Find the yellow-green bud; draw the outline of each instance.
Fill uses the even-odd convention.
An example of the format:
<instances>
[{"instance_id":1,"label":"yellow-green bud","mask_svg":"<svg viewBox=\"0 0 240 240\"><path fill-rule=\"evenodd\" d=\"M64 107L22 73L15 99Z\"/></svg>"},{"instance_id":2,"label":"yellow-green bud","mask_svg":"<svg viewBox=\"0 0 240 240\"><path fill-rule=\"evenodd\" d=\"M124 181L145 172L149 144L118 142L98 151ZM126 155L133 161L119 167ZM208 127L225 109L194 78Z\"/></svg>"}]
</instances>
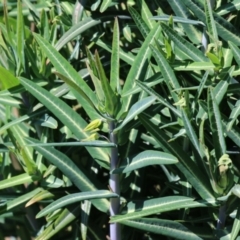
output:
<instances>
[{"instance_id":1,"label":"yellow-green bud","mask_svg":"<svg viewBox=\"0 0 240 240\"><path fill-rule=\"evenodd\" d=\"M101 119L96 119L92 121L84 128L85 133L86 132L89 131L93 132L100 129L97 128L101 125L102 121Z\"/></svg>"}]
</instances>

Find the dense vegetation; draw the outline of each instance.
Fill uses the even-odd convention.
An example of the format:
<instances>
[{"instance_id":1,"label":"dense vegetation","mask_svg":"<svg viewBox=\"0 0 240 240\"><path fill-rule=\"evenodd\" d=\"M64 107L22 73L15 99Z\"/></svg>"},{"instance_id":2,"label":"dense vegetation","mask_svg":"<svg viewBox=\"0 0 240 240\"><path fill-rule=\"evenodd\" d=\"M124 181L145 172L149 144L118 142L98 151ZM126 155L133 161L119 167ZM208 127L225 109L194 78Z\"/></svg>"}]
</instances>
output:
<instances>
[{"instance_id":1,"label":"dense vegetation","mask_svg":"<svg viewBox=\"0 0 240 240\"><path fill-rule=\"evenodd\" d=\"M240 139L239 117L240 113L240 48L240 0L178 0L154 1L134 0L129 1L95 0L44 1L40 0L4 1L0 6L1 15L0 24L0 218L0 240L12 236L24 240L37 239L95 240L180 239L188 240L211 239L232 240L237 239L240 227L240 187L239 183Z\"/></svg>"}]
</instances>

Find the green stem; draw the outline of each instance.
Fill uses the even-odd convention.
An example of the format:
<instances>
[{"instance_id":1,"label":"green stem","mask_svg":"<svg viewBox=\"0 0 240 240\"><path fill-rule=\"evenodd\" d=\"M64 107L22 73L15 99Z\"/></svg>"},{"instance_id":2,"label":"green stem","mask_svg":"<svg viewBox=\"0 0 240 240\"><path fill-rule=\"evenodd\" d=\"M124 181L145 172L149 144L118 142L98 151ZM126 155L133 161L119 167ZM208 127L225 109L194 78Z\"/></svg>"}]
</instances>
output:
<instances>
[{"instance_id":1,"label":"green stem","mask_svg":"<svg viewBox=\"0 0 240 240\"><path fill-rule=\"evenodd\" d=\"M121 235L120 224L118 223L110 223L110 239L113 240L121 240ZM119 195L120 195L119 176L118 174L110 174L110 187L113 192ZM111 198L110 201L110 216L114 216L119 213L118 212L120 207L120 198ZM118 162L118 149L116 146L115 148L111 148L110 171L114 170L117 166ZM112 133L115 127L115 124L112 120L109 124L110 136L109 135L110 141L110 142L115 144L117 147L117 138L116 134Z\"/></svg>"}]
</instances>

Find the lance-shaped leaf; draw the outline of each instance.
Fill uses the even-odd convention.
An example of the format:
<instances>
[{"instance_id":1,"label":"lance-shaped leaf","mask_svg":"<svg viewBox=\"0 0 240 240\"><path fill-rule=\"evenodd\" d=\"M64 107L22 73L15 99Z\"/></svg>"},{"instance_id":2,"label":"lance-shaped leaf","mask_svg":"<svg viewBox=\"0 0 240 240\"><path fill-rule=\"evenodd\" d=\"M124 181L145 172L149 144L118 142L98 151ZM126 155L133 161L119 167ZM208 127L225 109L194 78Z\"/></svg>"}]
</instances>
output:
<instances>
[{"instance_id":1,"label":"lance-shaped leaf","mask_svg":"<svg viewBox=\"0 0 240 240\"><path fill-rule=\"evenodd\" d=\"M71 80L63 75L57 72L54 73L58 76L69 86L77 100L83 104L81 105L88 106L84 108L86 109L86 111L91 118L92 119L100 118L101 116L101 114L88 96L81 88L81 87Z\"/></svg>"},{"instance_id":2,"label":"lance-shaped leaf","mask_svg":"<svg viewBox=\"0 0 240 240\"><path fill-rule=\"evenodd\" d=\"M210 122L211 129L213 138L214 147L216 154L217 159L220 159L221 156L226 153L226 147L223 129L221 120L221 116L220 111L215 99L215 96L212 89L209 88L208 93L208 114Z\"/></svg>"},{"instance_id":3,"label":"lance-shaped leaf","mask_svg":"<svg viewBox=\"0 0 240 240\"><path fill-rule=\"evenodd\" d=\"M111 88L112 88L114 92L120 93L120 89L119 72L120 67L119 62L119 57L120 41L120 37L119 26L117 18L116 17L114 24L113 35L112 48L111 63L110 82Z\"/></svg>"},{"instance_id":4,"label":"lance-shaped leaf","mask_svg":"<svg viewBox=\"0 0 240 240\"><path fill-rule=\"evenodd\" d=\"M202 78L198 88L197 90L198 94L197 98L198 97L199 98L203 90L203 89L206 85L207 79L208 79L209 71L206 71Z\"/></svg>"},{"instance_id":5,"label":"lance-shaped leaf","mask_svg":"<svg viewBox=\"0 0 240 240\"><path fill-rule=\"evenodd\" d=\"M141 122L150 133L161 146L163 150L172 154L180 161L176 165L176 166L185 176L188 180L198 192L201 197L206 199L207 198L213 198L213 196L209 182L204 175L193 161L186 152L182 150L182 149L178 144L178 143L174 141L168 142L169 138L164 132L163 130L159 129L157 129L156 125L155 125L144 116L140 114L139 118Z\"/></svg>"},{"instance_id":6,"label":"lance-shaped leaf","mask_svg":"<svg viewBox=\"0 0 240 240\"><path fill-rule=\"evenodd\" d=\"M161 23L162 28L163 30L176 45L177 46L194 61L199 62L207 62L208 60L201 51L192 44L178 34L170 27L166 24L165 23Z\"/></svg>"},{"instance_id":7,"label":"lance-shaped leaf","mask_svg":"<svg viewBox=\"0 0 240 240\"><path fill-rule=\"evenodd\" d=\"M25 207L27 207L37 202L41 201L45 199L51 198L51 199L55 197L55 195L49 191L48 190L44 190L38 193L34 196L33 197L31 200L26 203Z\"/></svg>"},{"instance_id":8,"label":"lance-shaped leaf","mask_svg":"<svg viewBox=\"0 0 240 240\"><path fill-rule=\"evenodd\" d=\"M111 116L116 116L114 115L118 112L119 106L119 99L111 87L109 82L106 76L98 54L96 50L95 56L98 74L99 78L101 82L103 91L105 96L105 109L107 113Z\"/></svg>"},{"instance_id":9,"label":"lance-shaped leaf","mask_svg":"<svg viewBox=\"0 0 240 240\"><path fill-rule=\"evenodd\" d=\"M195 208L199 207L218 206L217 202L214 198L205 200L196 201L195 202L193 198L182 196L169 196L165 197L157 198L146 200L131 201L125 206L127 207L123 208L122 214L111 217L111 221L109 222L120 222L126 220L133 219L158 213L166 212L175 210L183 208Z\"/></svg>"},{"instance_id":10,"label":"lance-shaped leaf","mask_svg":"<svg viewBox=\"0 0 240 240\"><path fill-rule=\"evenodd\" d=\"M58 142L52 143L36 143L26 144L26 146L38 146L47 147L64 146L79 146L94 147L109 148L113 148L117 146L113 143L108 142L104 141L96 140L97 141L92 141L74 142L68 142L56 143Z\"/></svg>"},{"instance_id":11,"label":"lance-shaped leaf","mask_svg":"<svg viewBox=\"0 0 240 240\"><path fill-rule=\"evenodd\" d=\"M139 86L150 95L155 96L158 101L162 104L168 108L175 114L180 117L181 115L179 111L170 103L165 99L162 97L151 88L146 85L146 83L143 83L137 80L136 81L137 85Z\"/></svg>"},{"instance_id":12,"label":"lance-shaped leaf","mask_svg":"<svg viewBox=\"0 0 240 240\"><path fill-rule=\"evenodd\" d=\"M82 91L89 96L89 97L93 102L96 101L96 97L92 90L67 60L58 52L56 50L50 43L39 35L35 33L33 33L34 37L37 41L41 48L41 49L46 55L55 67L56 71L65 76L71 80L76 84L81 87Z\"/></svg>"},{"instance_id":13,"label":"lance-shaped leaf","mask_svg":"<svg viewBox=\"0 0 240 240\"><path fill-rule=\"evenodd\" d=\"M194 25L198 25L205 26L205 24L203 22L195 20L185 18L177 16L174 16L165 15L161 16L155 16L150 18L152 19L162 21L169 22L171 18L171 21L178 23L190 24Z\"/></svg>"},{"instance_id":14,"label":"lance-shaped leaf","mask_svg":"<svg viewBox=\"0 0 240 240\"><path fill-rule=\"evenodd\" d=\"M196 134L194 129L189 119L188 118L188 117L184 110L182 110L182 118L184 126L185 127L186 133L193 145L195 149L198 153L201 158L205 157L204 156L204 152L203 149L202 149Z\"/></svg>"},{"instance_id":15,"label":"lance-shaped leaf","mask_svg":"<svg viewBox=\"0 0 240 240\"><path fill-rule=\"evenodd\" d=\"M142 19L151 31L151 29L156 25L158 24L156 22L151 20L152 13L150 9L150 6L147 1L147 4L146 1L142 0L137 0L136 2Z\"/></svg>"},{"instance_id":16,"label":"lance-shaped leaf","mask_svg":"<svg viewBox=\"0 0 240 240\"><path fill-rule=\"evenodd\" d=\"M53 202L46 207L37 214L36 218L39 218L44 216L58 209L73 203L79 202L85 200L99 199L106 198L110 198L119 197L118 195L109 191L105 190L97 190L99 191L84 192L80 193L70 194L59 199Z\"/></svg>"},{"instance_id":17,"label":"lance-shaped leaf","mask_svg":"<svg viewBox=\"0 0 240 240\"><path fill-rule=\"evenodd\" d=\"M230 130L227 131L228 118L222 114L221 117L222 115L222 122L224 130L227 135L236 145L240 147L240 128L239 128L236 126L232 126Z\"/></svg>"},{"instance_id":18,"label":"lance-shaped leaf","mask_svg":"<svg viewBox=\"0 0 240 240\"><path fill-rule=\"evenodd\" d=\"M177 89L181 87L180 86L173 70L165 58L160 51L158 51L155 47L151 46L150 46L153 55L161 71L163 77L167 86L168 86L169 91L171 91L171 95L172 95L175 102L176 102L179 100L176 94L177 93L172 92L173 89Z\"/></svg>"},{"instance_id":19,"label":"lance-shaped leaf","mask_svg":"<svg viewBox=\"0 0 240 240\"><path fill-rule=\"evenodd\" d=\"M170 164L174 164L178 162L177 158L172 155L171 154L158 151L151 150L147 150L145 151L140 153L132 157L130 157L124 162L128 162L128 164L127 165L123 165L116 169L112 172L113 174L118 173L125 173L141 168L151 165L159 165L164 164L162 165Z\"/></svg>"},{"instance_id":20,"label":"lance-shaped leaf","mask_svg":"<svg viewBox=\"0 0 240 240\"><path fill-rule=\"evenodd\" d=\"M231 41L237 45L239 46L240 44L240 34L238 30L229 22L228 21L217 14L215 13L213 13L213 15L215 22L218 34L226 41ZM202 22L206 23L206 15L204 11L204 7L202 3L198 0L181 0Z\"/></svg>"},{"instance_id":21,"label":"lance-shaped leaf","mask_svg":"<svg viewBox=\"0 0 240 240\"><path fill-rule=\"evenodd\" d=\"M227 126L227 131L229 131L232 127L237 118L240 114L240 100L238 100L235 105L232 111L231 112L229 119L229 122Z\"/></svg>"},{"instance_id":22,"label":"lance-shaped leaf","mask_svg":"<svg viewBox=\"0 0 240 240\"><path fill-rule=\"evenodd\" d=\"M134 88L136 84L135 80L138 79L142 81L145 75L147 66L148 66L148 59L149 59L151 55L151 51L149 45L153 43L155 38L156 37L157 37L159 33L160 27L156 25L151 31L148 35L141 47L135 59L127 77L125 84L122 92L123 94ZM122 107L122 112L128 111L130 107L133 103L133 96L124 97L122 100L123 100Z\"/></svg>"},{"instance_id":23,"label":"lance-shaped leaf","mask_svg":"<svg viewBox=\"0 0 240 240\"><path fill-rule=\"evenodd\" d=\"M19 174L21 175L11 177L11 178L0 181L0 189L3 189L12 187L33 182L39 179L40 177L36 175L30 175L27 173L22 173L24 174Z\"/></svg>"},{"instance_id":24,"label":"lance-shaped leaf","mask_svg":"<svg viewBox=\"0 0 240 240\"><path fill-rule=\"evenodd\" d=\"M238 47L233 43L230 41L228 43L232 51L234 58L236 61L238 65L239 67L240 65L240 51Z\"/></svg>"},{"instance_id":25,"label":"lance-shaped leaf","mask_svg":"<svg viewBox=\"0 0 240 240\"><path fill-rule=\"evenodd\" d=\"M180 71L193 71L208 70L212 70L216 67L215 66L212 62L199 62L187 63L189 62L183 63L185 62L179 62L181 63L176 63L171 66L175 69L173 70Z\"/></svg>"},{"instance_id":26,"label":"lance-shaped leaf","mask_svg":"<svg viewBox=\"0 0 240 240\"><path fill-rule=\"evenodd\" d=\"M240 1L238 0L234 0L225 4L220 4L222 5L218 7L220 8L217 8L216 13L219 15L224 15L232 12L238 10L240 10Z\"/></svg>"},{"instance_id":27,"label":"lance-shaped leaf","mask_svg":"<svg viewBox=\"0 0 240 240\"><path fill-rule=\"evenodd\" d=\"M93 191L97 190L97 186L98 184L99 183L95 184L77 167L73 161L64 154L57 150L51 147L34 146L35 149L40 153L50 162L56 166L82 191ZM100 210L105 212L108 208L108 204L107 200L94 200L93 204ZM30 144L35 143L42 143L37 140L31 138L27 138L26 141Z\"/></svg>"},{"instance_id":28,"label":"lance-shaped leaf","mask_svg":"<svg viewBox=\"0 0 240 240\"><path fill-rule=\"evenodd\" d=\"M91 209L91 205L92 206L91 202L86 200L87 201L81 202L81 218L80 222L81 220L80 228L82 239L83 240L87 240L87 231L88 231L92 232L91 231L89 228L90 221L89 221Z\"/></svg>"},{"instance_id":29,"label":"lance-shaped leaf","mask_svg":"<svg viewBox=\"0 0 240 240\"><path fill-rule=\"evenodd\" d=\"M15 86L19 85L20 83L18 79L10 73L11 72L1 66L0 67L0 81L3 88L4 89L8 89Z\"/></svg>"},{"instance_id":30,"label":"lance-shaped leaf","mask_svg":"<svg viewBox=\"0 0 240 240\"><path fill-rule=\"evenodd\" d=\"M124 126L130 121L133 119L140 113L149 107L156 99L156 97L154 96L150 96L143 99L142 99L133 105L130 109L126 117L123 121L118 127L114 129L114 132L116 132L122 128Z\"/></svg>"},{"instance_id":31,"label":"lance-shaped leaf","mask_svg":"<svg viewBox=\"0 0 240 240\"><path fill-rule=\"evenodd\" d=\"M193 18L190 12L182 2L181 0L169 0L168 2L169 4L172 8L175 13L175 15L184 19L186 20L184 21L188 21ZM186 24L182 24L182 26L188 37L193 43L198 44L201 42L202 33L195 27L192 25L196 23L188 22L186 22ZM173 17L173 21L174 19L176 17Z\"/></svg>"},{"instance_id":32,"label":"lance-shaped leaf","mask_svg":"<svg viewBox=\"0 0 240 240\"><path fill-rule=\"evenodd\" d=\"M130 52L123 51L120 47L119 51L119 55L120 59L121 59L128 64L131 65L134 63L134 59L135 59L134 55ZM111 53L112 51L111 46L107 44L100 39L99 38L96 42L97 45Z\"/></svg>"},{"instance_id":33,"label":"lance-shaped leaf","mask_svg":"<svg viewBox=\"0 0 240 240\"><path fill-rule=\"evenodd\" d=\"M19 0L18 1L17 10L18 12L17 17L17 44L18 62L18 73L20 73L20 69L24 66L24 32L24 24L22 10L22 2Z\"/></svg>"},{"instance_id":34,"label":"lance-shaped leaf","mask_svg":"<svg viewBox=\"0 0 240 240\"><path fill-rule=\"evenodd\" d=\"M133 7L129 6L128 7L129 13L130 13L139 30L144 38L146 38L150 31L149 27L147 25L143 20L140 15Z\"/></svg>"},{"instance_id":35,"label":"lance-shaped leaf","mask_svg":"<svg viewBox=\"0 0 240 240\"><path fill-rule=\"evenodd\" d=\"M127 220L121 221L121 225L122 224L135 228L148 232L163 235L170 237L174 239L182 239L195 240L210 239L210 240L214 239L214 236L211 229L210 228L206 228L193 226L189 224L186 224L175 221L163 219L155 218L141 218L139 219Z\"/></svg>"},{"instance_id":36,"label":"lance-shaped leaf","mask_svg":"<svg viewBox=\"0 0 240 240\"><path fill-rule=\"evenodd\" d=\"M19 197L18 197L13 200L7 201L4 205L0 206L0 214L1 214L7 211L12 210L15 208L19 207L33 197L41 191L42 191L42 188L36 188L30 192L23 194Z\"/></svg>"},{"instance_id":37,"label":"lance-shaped leaf","mask_svg":"<svg viewBox=\"0 0 240 240\"><path fill-rule=\"evenodd\" d=\"M211 4L211 2L207 0L205 0L204 3L205 10L206 16L206 20L208 31L210 35L210 39L213 40L210 42L218 43L218 35L216 27L215 21L213 17L213 12Z\"/></svg>"},{"instance_id":38,"label":"lance-shaped leaf","mask_svg":"<svg viewBox=\"0 0 240 240\"><path fill-rule=\"evenodd\" d=\"M90 136L89 135L88 133L84 132L84 130L83 129L87 126L86 122L82 119L80 115L78 114L70 107L64 102L50 93L46 90L40 87L36 84L26 79L21 78L21 82L24 87L32 94L45 106L57 117L58 117L60 121L72 131L78 139L85 139ZM108 157L106 153L101 149L100 148L90 149L87 148L92 157L98 161L102 164L105 163L104 164L106 168L108 164L107 161Z\"/></svg>"},{"instance_id":39,"label":"lance-shaped leaf","mask_svg":"<svg viewBox=\"0 0 240 240\"><path fill-rule=\"evenodd\" d=\"M78 217L80 213L80 209L79 204L77 204L69 207L63 210L56 220L48 226L44 230L36 239L37 240L48 240L62 229L68 225Z\"/></svg>"},{"instance_id":40,"label":"lance-shaped leaf","mask_svg":"<svg viewBox=\"0 0 240 240\"><path fill-rule=\"evenodd\" d=\"M143 83L145 84L149 87L152 87L162 82L163 82L163 78L159 78L162 76L160 75L162 74L159 73L155 74ZM141 88L138 86L134 87L136 88L130 90L123 95L121 96L124 97L134 94L141 92ZM138 85L138 82L136 79L137 83Z\"/></svg>"},{"instance_id":41,"label":"lance-shaped leaf","mask_svg":"<svg viewBox=\"0 0 240 240\"><path fill-rule=\"evenodd\" d=\"M63 34L63 35L58 41L55 46L55 49L58 51L67 43L75 38L81 34L85 31L90 29L90 28L95 26L103 22L108 21L114 19L115 16L116 18L116 15L106 15L108 16L103 16L96 19L91 18L93 17L88 17L83 20L79 22L73 26L67 31ZM124 16L124 18L128 19L131 17Z\"/></svg>"},{"instance_id":42,"label":"lance-shaped leaf","mask_svg":"<svg viewBox=\"0 0 240 240\"><path fill-rule=\"evenodd\" d=\"M231 235L231 236L230 240L235 240L239 233L240 229L240 207L237 208L237 213L235 218L234 221L232 228Z\"/></svg>"},{"instance_id":43,"label":"lance-shaped leaf","mask_svg":"<svg viewBox=\"0 0 240 240\"><path fill-rule=\"evenodd\" d=\"M112 0L103 0L100 8L100 12L102 13L112 4L113 4Z\"/></svg>"}]
</instances>

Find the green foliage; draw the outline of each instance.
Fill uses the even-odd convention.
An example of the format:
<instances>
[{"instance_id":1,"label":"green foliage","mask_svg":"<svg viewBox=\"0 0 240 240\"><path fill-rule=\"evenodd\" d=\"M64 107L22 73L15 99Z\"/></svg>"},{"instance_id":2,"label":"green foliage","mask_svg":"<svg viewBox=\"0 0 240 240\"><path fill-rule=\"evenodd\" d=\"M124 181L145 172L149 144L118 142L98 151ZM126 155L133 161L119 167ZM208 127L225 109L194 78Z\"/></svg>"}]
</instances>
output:
<instances>
[{"instance_id":1,"label":"green foliage","mask_svg":"<svg viewBox=\"0 0 240 240\"><path fill-rule=\"evenodd\" d=\"M26 0L10 1L5 0L0 5L2 16L0 20L0 213L0 240L10 236L28 240L67 239L103 239L107 236L114 240L159 239L161 234L168 239L237 239L239 235L239 208L240 186L239 178L240 134L239 122L240 108L240 59L239 0L230 1L186 0L152 1L137 0L127 1L98 0L84 1L36 1Z\"/></svg>"}]
</instances>

